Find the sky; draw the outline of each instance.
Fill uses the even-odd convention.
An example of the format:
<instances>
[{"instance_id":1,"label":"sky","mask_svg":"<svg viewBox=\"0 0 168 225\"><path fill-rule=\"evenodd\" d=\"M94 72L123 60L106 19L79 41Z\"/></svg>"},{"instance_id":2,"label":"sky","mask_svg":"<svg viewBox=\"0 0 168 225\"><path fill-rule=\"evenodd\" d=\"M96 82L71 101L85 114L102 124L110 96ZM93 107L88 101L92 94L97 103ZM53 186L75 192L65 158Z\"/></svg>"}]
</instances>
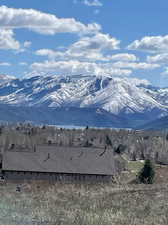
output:
<instances>
[{"instance_id":1,"label":"sky","mask_svg":"<svg viewBox=\"0 0 168 225\"><path fill-rule=\"evenodd\" d=\"M39 75L44 76L52 74L59 75L75 75L79 74L90 75L105 75L125 77L135 77L148 80L152 85L165 87L168 86L168 33L167 29L168 21L168 0L143 0L139 1L131 0L31 0L27 1L19 0L0 0L0 74L11 75L19 78Z\"/></svg>"}]
</instances>

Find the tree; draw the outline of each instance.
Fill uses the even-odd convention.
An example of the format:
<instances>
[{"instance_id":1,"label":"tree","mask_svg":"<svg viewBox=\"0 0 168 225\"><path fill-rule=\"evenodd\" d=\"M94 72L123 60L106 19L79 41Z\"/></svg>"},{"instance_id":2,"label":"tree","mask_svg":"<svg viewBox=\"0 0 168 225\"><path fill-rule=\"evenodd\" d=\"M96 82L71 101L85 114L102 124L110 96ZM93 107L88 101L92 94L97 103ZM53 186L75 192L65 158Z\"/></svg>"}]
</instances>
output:
<instances>
[{"instance_id":1,"label":"tree","mask_svg":"<svg viewBox=\"0 0 168 225\"><path fill-rule=\"evenodd\" d=\"M168 133L166 136L166 141L168 141Z\"/></svg>"},{"instance_id":2,"label":"tree","mask_svg":"<svg viewBox=\"0 0 168 225\"><path fill-rule=\"evenodd\" d=\"M112 144L111 140L108 135L106 135L105 142L107 146L112 146Z\"/></svg>"},{"instance_id":3,"label":"tree","mask_svg":"<svg viewBox=\"0 0 168 225\"><path fill-rule=\"evenodd\" d=\"M144 166L139 173L138 178L138 180L141 182L139 183L152 184L154 182L155 172L153 164L151 161L152 160L147 159L149 160L145 160Z\"/></svg>"},{"instance_id":4,"label":"tree","mask_svg":"<svg viewBox=\"0 0 168 225\"><path fill-rule=\"evenodd\" d=\"M114 149L114 152L118 154L123 154L127 147L126 145L121 144L120 143L118 147Z\"/></svg>"},{"instance_id":5,"label":"tree","mask_svg":"<svg viewBox=\"0 0 168 225\"><path fill-rule=\"evenodd\" d=\"M85 129L86 130L90 129L89 128L88 124Z\"/></svg>"},{"instance_id":6,"label":"tree","mask_svg":"<svg viewBox=\"0 0 168 225\"><path fill-rule=\"evenodd\" d=\"M90 147L94 144L90 143L87 139L83 146L84 147Z\"/></svg>"}]
</instances>

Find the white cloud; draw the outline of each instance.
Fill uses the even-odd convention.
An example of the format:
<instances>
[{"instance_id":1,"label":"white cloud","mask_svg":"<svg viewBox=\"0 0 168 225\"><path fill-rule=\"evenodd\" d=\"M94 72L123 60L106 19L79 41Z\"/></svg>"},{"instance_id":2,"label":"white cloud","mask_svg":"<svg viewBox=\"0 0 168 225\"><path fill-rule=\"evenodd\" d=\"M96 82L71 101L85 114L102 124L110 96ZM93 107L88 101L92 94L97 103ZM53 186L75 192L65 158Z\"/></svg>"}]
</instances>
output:
<instances>
[{"instance_id":1,"label":"white cloud","mask_svg":"<svg viewBox=\"0 0 168 225\"><path fill-rule=\"evenodd\" d=\"M107 34L105 34L99 33L92 37L84 37L79 40L79 41L74 43L71 47L70 51L73 52L80 52L84 50L96 50L106 49L111 50L118 49L119 47L120 41L115 38L111 37Z\"/></svg>"},{"instance_id":2,"label":"white cloud","mask_svg":"<svg viewBox=\"0 0 168 225\"><path fill-rule=\"evenodd\" d=\"M168 50L168 35L164 36L148 36L144 37L140 40L136 40L127 47L130 50L140 50L152 53L154 53L159 52L157 53L163 52L167 52Z\"/></svg>"},{"instance_id":3,"label":"white cloud","mask_svg":"<svg viewBox=\"0 0 168 225\"><path fill-rule=\"evenodd\" d=\"M103 4L100 0L73 0L73 2L74 4L81 3L88 6L100 7L104 5Z\"/></svg>"},{"instance_id":4,"label":"white cloud","mask_svg":"<svg viewBox=\"0 0 168 225\"><path fill-rule=\"evenodd\" d=\"M164 54L159 54L152 56L147 56L147 61L151 63L159 63L168 64L168 53L162 53Z\"/></svg>"},{"instance_id":5,"label":"white cloud","mask_svg":"<svg viewBox=\"0 0 168 225\"><path fill-rule=\"evenodd\" d=\"M165 67L167 68L163 68L166 69L160 74L166 77L168 76L168 67Z\"/></svg>"},{"instance_id":6,"label":"white cloud","mask_svg":"<svg viewBox=\"0 0 168 225\"><path fill-rule=\"evenodd\" d=\"M34 31L38 33L49 35L53 35L57 33L75 33L80 35L83 34L92 34L97 32L101 29L100 25L94 23L86 25L82 23L77 21L73 18L59 18L52 14L44 13L43 12L32 9L21 9L9 8L5 6L0 6L0 27L3 28L13 29L26 28Z\"/></svg>"},{"instance_id":7,"label":"white cloud","mask_svg":"<svg viewBox=\"0 0 168 225\"><path fill-rule=\"evenodd\" d=\"M83 0L83 3L88 6L94 6L99 7L103 6L102 2L98 0Z\"/></svg>"},{"instance_id":8,"label":"white cloud","mask_svg":"<svg viewBox=\"0 0 168 225\"><path fill-rule=\"evenodd\" d=\"M22 44L20 44L21 46L19 47L21 48L15 51L17 53L21 53L27 51L31 46L32 42L28 41L26 41Z\"/></svg>"},{"instance_id":9,"label":"white cloud","mask_svg":"<svg viewBox=\"0 0 168 225\"><path fill-rule=\"evenodd\" d=\"M11 66L11 63L5 62L0 62L0 66Z\"/></svg>"},{"instance_id":10,"label":"white cloud","mask_svg":"<svg viewBox=\"0 0 168 225\"><path fill-rule=\"evenodd\" d=\"M131 85L139 86L137 85L150 85L151 84L148 80L144 79L134 78L130 77L132 78L128 77L123 79L127 80Z\"/></svg>"},{"instance_id":11,"label":"white cloud","mask_svg":"<svg viewBox=\"0 0 168 225\"><path fill-rule=\"evenodd\" d=\"M163 72L160 74L166 78L168 78L168 67L165 67Z\"/></svg>"},{"instance_id":12,"label":"white cloud","mask_svg":"<svg viewBox=\"0 0 168 225\"><path fill-rule=\"evenodd\" d=\"M109 61L109 60L104 54L105 51L120 49L119 48L120 41L114 38L107 34L106 34L99 33L91 37L83 37L78 41L73 44L65 51L56 51L48 49L41 49L37 51L36 52L37 55L50 57L48 58L52 59L63 60L68 60L75 59L83 61L99 61L97 60L104 61Z\"/></svg>"},{"instance_id":13,"label":"white cloud","mask_svg":"<svg viewBox=\"0 0 168 225\"><path fill-rule=\"evenodd\" d=\"M68 50L64 52L51 50L52 49L39 49L41 50L37 50L35 54L41 56L46 56L51 60L62 60L64 61L71 60L89 61L93 61L92 62L100 60L101 61L106 61L102 54L97 51L91 51L89 52L85 51L77 53L70 53Z\"/></svg>"},{"instance_id":14,"label":"white cloud","mask_svg":"<svg viewBox=\"0 0 168 225\"><path fill-rule=\"evenodd\" d=\"M107 34L98 33L92 37L84 37L70 46L66 53L67 54L70 56L78 58L90 60L94 61L101 60L105 60L105 58L103 55L104 51L114 50L119 49L119 47L120 41L115 38L114 38Z\"/></svg>"},{"instance_id":15,"label":"white cloud","mask_svg":"<svg viewBox=\"0 0 168 225\"><path fill-rule=\"evenodd\" d=\"M20 43L14 39L14 34L12 30L8 29L0 29L0 49L7 50L11 49L14 50L19 50L20 48Z\"/></svg>"},{"instance_id":16,"label":"white cloud","mask_svg":"<svg viewBox=\"0 0 168 225\"><path fill-rule=\"evenodd\" d=\"M113 66L117 68L124 68L137 69L152 70L160 67L160 65L158 64L153 64L142 62L137 63L133 62L123 62L119 61L113 64Z\"/></svg>"},{"instance_id":17,"label":"white cloud","mask_svg":"<svg viewBox=\"0 0 168 225\"><path fill-rule=\"evenodd\" d=\"M53 72L56 74L63 74L63 75L67 74L71 75L80 74L101 75L108 75L106 74L115 75L122 75L127 76L131 74L132 72L131 70L114 68L110 63L101 63L81 62L76 60L73 60L69 61L52 61L36 62L31 65L32 72L33 71L52 72Z\"/></svg>"},{"instance_id":18,"label":"white cloud","mask_svg":"<svg viewBox=\"0 0 168 225\"><path fill-rule=\"evenodd\" d=\"M160 67L160 65L156 64L149 63L143 62L136 62L140 60L134 54L122 53L111 55L109 55L109 51L112 50L119 49L120 41L114 38L104 34L99 33L91 37L81 37L79 41L76 42L71 45L64 51L56 51L49 49L41 49L36 51L36 55L48 57L49 60L42 62L36 62L31 65L31 69L34 71L44 71L48 72L55 71L59 74L93 74L98 75L102 74L121 75L130 75L132 71L137 69L150 70Z\"/></svg>"},{"instance_id":19,"label":"white cloud","mask_svg":"<svg viewBox=\"0 0 168 225\"><path fill-rule=\"evenodd\" d=\"M63 52L51 50L52 49L40 49L36 51L35 54L41 56L46 56L50 58L57 58L59 55L60 53L61 57L63 53L64 54Z\"/></svg>"},{"instance_id":20,"label":"white cloud","mask_svg":"<svg viewBox=\"0 0 168 225\"><path fill-rule=\"evenodd\" d=\"M138 61L139 60L134 54L122 53L118 53L120 54L110 55L112 56L108 56L106 57L110 60L119 61L117 60L122 61L127 61L125 62L134 61Z\"/></svg>"},{"instance_id":21,"label":"white cloud","mask_svg":"<svg viewBox=\"0 0 168 225\"><path fill-rule=\"evenodd\" d=\"M26 48L30 48L30 47L32 43L29 41L25 41L23 45L25 49Z\"/></svg>"},{"instance_id":22,"label":"white cloud","mask_svg":"<svg viewBox=\"0 0 168 225\"><path fill-rule=\"evenodd\" d=\"M15 41L14 34L13 30L9 29L1 29L0 27L0 50L16 50L16 52L22 52L26 50L27 47L28 49L31 45L31 42L29 41L25 41L23 44L19 43L16 39Z\"/></svg>"},{"instance_id":23,"label":"white cloud","mask_svg":"<svg viewBox=\"0 0 168 225\"><path fill-rule=\"evenodd\" d=\"M29 65L25 62L20 62L19 65L22 66L26 66Z\"/></svg>"},{"instance_id":24,"label":"white cloud","mask_svg":"<svg viewBox=\"0 0 168 225\"><path fill-rule=\"evenodd\" d=\"M139 57L138 59L134 54L122 53L111 55L102 55L104 54L98 51L90 51L88 55L88 52L86 48L86 51L82 51L77 53L73 53L71 50L71 46L70 49L64 52L51 50L52 49L40 49L35 52L36 55L43 56L47 56L49 59L53 60L57 59L58 60L66 60L75 59L83 61L119 61L130 62L139 61Z\"/></svg>"}]
</instances>

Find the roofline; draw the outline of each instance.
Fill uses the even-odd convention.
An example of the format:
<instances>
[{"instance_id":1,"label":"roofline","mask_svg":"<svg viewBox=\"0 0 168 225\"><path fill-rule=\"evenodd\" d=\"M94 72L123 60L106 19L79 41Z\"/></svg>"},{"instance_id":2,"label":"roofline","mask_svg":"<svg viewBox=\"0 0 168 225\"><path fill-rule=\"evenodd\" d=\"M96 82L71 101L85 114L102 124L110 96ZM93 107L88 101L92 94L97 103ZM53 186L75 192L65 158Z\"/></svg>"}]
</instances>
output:
<instances>
[{"instance_id":1,"label":"roofline","mask_svg":"<svg viewBox=\"0 0 168 225\"><path fill-rule=\"evenodd\" d=\"M39 173L48 174L46 173L52 174L56 174L60 175L58 174L64 175L68 174L69 175L84 175L88 176L86 175L90 176L88 175L99 176L114 176L114 174L93 174L95 173L91 174L93 173L87 174L89 173L73 173L65 172L67 173L63 172L53 172L39 171L28 171L18 170L14 170L2 169L2 172L21 172L25 173L23 172L32 173Z\"/></svg>"}]
</instances>

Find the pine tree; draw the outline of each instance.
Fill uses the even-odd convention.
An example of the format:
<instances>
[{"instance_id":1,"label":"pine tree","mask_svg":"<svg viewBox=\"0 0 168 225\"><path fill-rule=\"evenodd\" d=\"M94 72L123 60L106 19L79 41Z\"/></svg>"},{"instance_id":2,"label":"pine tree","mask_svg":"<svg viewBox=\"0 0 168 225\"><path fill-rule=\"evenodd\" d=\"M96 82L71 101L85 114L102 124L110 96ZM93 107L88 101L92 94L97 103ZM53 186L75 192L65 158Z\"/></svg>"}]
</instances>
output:
<instances>
[{"instance_id":1,"label":"pine tree","mask_svg":"<svg viewBox=\"0 0 168 225\"><path fill-rule=\"evenodd\" d=\"M112 146L112 144L111 140L108 135L106 135L105 142L107 146Z\"/></svg>"},{"instance_id":2,"label":"pine tree","mask_svg":"<svg viewBox=\"0 0 168 225\"><path fill-rule=\"evenodd\" d=\"M154 182L155 172L153 165L154 164L150 161L152 160L147 159L149 160L145 160L144 166L141 170L138 176L138 181L139 179L140 183L152 184Z\"/></svg>"}]
</instances>

